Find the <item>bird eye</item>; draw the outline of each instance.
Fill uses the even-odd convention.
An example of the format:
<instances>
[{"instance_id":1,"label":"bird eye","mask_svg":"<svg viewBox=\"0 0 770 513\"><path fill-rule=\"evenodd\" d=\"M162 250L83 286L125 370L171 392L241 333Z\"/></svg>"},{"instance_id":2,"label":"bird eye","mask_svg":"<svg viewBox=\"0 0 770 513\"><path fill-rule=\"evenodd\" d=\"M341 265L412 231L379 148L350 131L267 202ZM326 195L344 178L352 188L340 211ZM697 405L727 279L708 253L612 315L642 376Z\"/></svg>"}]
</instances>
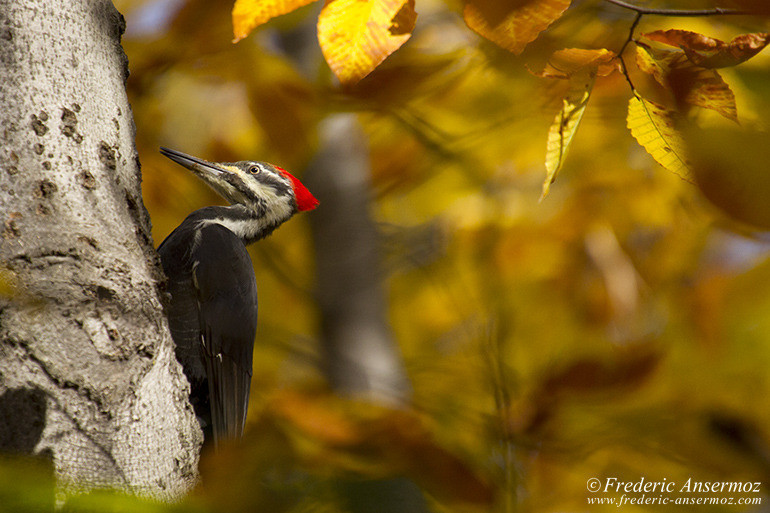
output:
<instances>
[{"instance_id":1,"label":"bird eye","mask_svg":"<svg viewBox=\"0 0 770 513\"><path fill-rule=\"evenodd\" d=\"M258 174L261 170L259 166L254 165L249 167L249 173L254 175Z\"/></svg>"}]
</instances>

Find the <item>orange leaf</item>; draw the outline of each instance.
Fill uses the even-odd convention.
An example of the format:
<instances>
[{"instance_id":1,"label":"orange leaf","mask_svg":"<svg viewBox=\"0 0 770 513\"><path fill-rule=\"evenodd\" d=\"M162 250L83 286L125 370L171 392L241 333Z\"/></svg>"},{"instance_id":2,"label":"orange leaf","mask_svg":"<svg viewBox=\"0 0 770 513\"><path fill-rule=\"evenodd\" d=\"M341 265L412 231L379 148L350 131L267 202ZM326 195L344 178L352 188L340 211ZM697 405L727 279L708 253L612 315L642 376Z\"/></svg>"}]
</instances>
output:
<instances>
[{"instance_id":1,"label":"orange leaf","mask_svg":"<svg viewBox=\"0 0 770 513\"><path fill-rule=\"evenodd\" d=\"M326 445L329 449L363 459L374 460L377 474L409 475L433 494L441 496L449 500L489 505L493 499L493 489L464 461L439 445L417 415L407 410L396 410L362 402L345 400L326 394L304 394L285 390L276 396L271 409L277 417L285 421L309 438Z\"/></svg>"},{"instance_id":2,"label":"orange leaf","mask_svg":"<svg viewBox=\"0 0 770 513\"><path fill-rule=\"evenodd\" d=\"M534 74L540 77L565 79L570 77L579 72L593 68L596 75L601 76L606 76L619 69L619 65L616 59L615 53L606 49L596 49L592 50L573 48L561 50L554 52L543 70Z\"/></svg>"},{"instance_id":3,"label":"orange leaf","mask_svg":"<svg viewBox=\"0 0 770 513\"><path fill-rule=\"evenodd\" d=\"M275 17L286 14L312 2L316 0L236 0L232 11L233 27L234 35L233 44L246 37L253 29Z\"/></svg>"},{"instance_id":4,"label":"orange leaf","mask_svg":"<svg viewBox=\"0 0 770 513\"><path fill-rule=\"evenodd\" d=\"M361 443L362 436L360 428L352 421L330 406L325 396L318 396L306 395L290 391L286 391L278 395L272 404L272 408L279 416L291 421L295 426L310 436L324 443L334 446L348 446Z\"/></svg>"},{"instance_id":5,"label":"orange leaf","mask_svg":"<svg viewBox=\"0 0 770 513\"><path fill-rule=\"evenodd\" d=\"M414 0L329 0L323 9L318 20L318 33L319 45L328 64L343 85L355 84L372 71L386 58L408 40L414 27L417 15L414 9Z\"/></svg>"},{"instance_id":6,"label":"orange leaf","mask_svg":"<svg viewBox=\"0 0 770 513\"><path fill-rule=\"evenodd\" d=\"M637 64L641 71L650 74L662 85L672 91L681 111L689 105L693 105L714 110L731 120L738 122L735 97L732 91L722 78L717 71L696 66L680 51L670 51L654 49L640 42L637 46Z\"/></svg>"},{"instance_id":7,"label":"orange leaf","mask_svg":"<svg viewBox=\"0 0 770 513\"><path fill-rule=\"evenodd\" d=\"M516 54L521 53L527 44L532 41L551 24L570 6L571 0L466 0L463 15L467 26L483 37Z\"/></svg>"},{"instance_id":8,"label":"orange leaf","mask_svg":"<svg viewBox=\"0 0 770 513\"><path fill-rule=\"evenodd\" d=\"M643 37L672 46L681 48L686 47L692 50L708 51L717 49L720 45L724 45L724 42L706 36L698 33L685 30L673 29L668 30L660 30L642 34Z\"/></svg>"},{"instance_id":9,"label":"orange leaf","mask_svg":"<svg viewBox=\"0 0 770 513\"><path fill-rule=\"evenodd\" d=\"M688 59L696 65L706 68L718 68L734 66L743 62L754 56L770 43L770 33L754 33L741 35L736 37L728 43L693 32L682 30L672 29L664 31L659 31L643 34L648 39L681 48L686 54Z\"/></svg>"}]
</instances>

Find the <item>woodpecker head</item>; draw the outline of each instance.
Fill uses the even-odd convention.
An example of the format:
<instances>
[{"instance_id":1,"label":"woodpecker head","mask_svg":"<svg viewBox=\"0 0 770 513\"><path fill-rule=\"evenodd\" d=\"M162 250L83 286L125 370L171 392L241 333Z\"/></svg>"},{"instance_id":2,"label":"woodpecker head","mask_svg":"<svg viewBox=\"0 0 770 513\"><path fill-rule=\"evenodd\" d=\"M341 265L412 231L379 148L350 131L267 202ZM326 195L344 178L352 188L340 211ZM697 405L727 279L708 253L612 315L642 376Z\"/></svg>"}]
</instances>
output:
<instances>
[{"instance_id":1,"label":"woodpecker head","mask_svg":"<svg viewBox=\"0 0 770 513\"><path fill-rule=\"evenodd\" d=\"M287 171L271 164L257 161L242 161L230 163L214 163L161 146L160 153L192 171L230 203L243 205L270 224L280 224L297 212L314 209L320 203L301 182Z\"/></svg>"}]
</instances>

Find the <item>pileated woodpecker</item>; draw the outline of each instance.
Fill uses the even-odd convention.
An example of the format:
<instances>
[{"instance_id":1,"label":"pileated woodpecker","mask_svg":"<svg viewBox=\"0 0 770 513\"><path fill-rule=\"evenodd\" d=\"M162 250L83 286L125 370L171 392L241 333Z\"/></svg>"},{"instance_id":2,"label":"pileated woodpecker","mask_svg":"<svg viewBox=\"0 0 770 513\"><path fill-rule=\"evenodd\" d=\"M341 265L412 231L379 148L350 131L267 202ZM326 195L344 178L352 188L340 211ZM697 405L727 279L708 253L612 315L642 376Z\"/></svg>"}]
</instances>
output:
<instances>
[{"instance_id":1,"label":"pileated woodpecker","mask_svg":"<svg viewBox=\"0 0 770 513\"><path fill-rule=\"evenodd\" d=\"M189 169L229 202L231 206L210 206L194 211L158 247L164 271L168 278L168 288L171 298L168 310L169 325L176 348L176 355L191 386L191 400L208 442L213 434L214 445L226 438L240 437L244 430L252 373L252 354L257 322L257 289L253 266L245 246L267 236L297 212L315 208L319 202L298 179L279 167L256 161L225 163L209 162L162 146L160 153Z\"/></svg>"}]
</instances>

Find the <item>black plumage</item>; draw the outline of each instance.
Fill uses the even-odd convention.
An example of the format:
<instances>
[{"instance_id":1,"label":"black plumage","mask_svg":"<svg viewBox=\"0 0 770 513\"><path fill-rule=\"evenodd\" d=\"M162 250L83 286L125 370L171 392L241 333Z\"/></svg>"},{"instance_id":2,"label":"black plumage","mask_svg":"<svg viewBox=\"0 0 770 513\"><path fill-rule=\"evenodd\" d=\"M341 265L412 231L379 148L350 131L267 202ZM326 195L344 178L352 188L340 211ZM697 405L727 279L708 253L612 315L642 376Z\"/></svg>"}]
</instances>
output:
<instances>
[{"instance_id":1,"label":"black plumage","mask_svg":"<svg viewBox=\"0 0 770 513\"><path fill-rule=\"evenodd\" d=\"M175 340L177 356L191 385L191 401L208 439L212 434L215 440L235 437L243 432L250 388L253 346L257 323L257 288L251 260L243 243L233 232L217 223L198 228L200 220L214 214L216 209L226 207L208 207L192 213L161 245L158 249L168 281L168 291L172 298L168 311L169 325Z\"/></svg>"},{"instance_id":2,"label":"black plumage","mask_svg":"<svg viewBox=\"0 0 770 513\"><path fill-rule=\"evenodd\" d=\"M204 431L205 440L217 443L223 439L241 437L245 426L252 373L253 348L257 324L257 287L252 263L245 246L263 238L298 211L315 208L317 201L298 180L282 169L261 162L211 163L164 147L161 152L176 162L190 169L234 205L205 207L190 214L162 243L158 249L164 271L168 278L168 318L177 357L191 386L191 401Z\"/></svg>"}]
</instances>

